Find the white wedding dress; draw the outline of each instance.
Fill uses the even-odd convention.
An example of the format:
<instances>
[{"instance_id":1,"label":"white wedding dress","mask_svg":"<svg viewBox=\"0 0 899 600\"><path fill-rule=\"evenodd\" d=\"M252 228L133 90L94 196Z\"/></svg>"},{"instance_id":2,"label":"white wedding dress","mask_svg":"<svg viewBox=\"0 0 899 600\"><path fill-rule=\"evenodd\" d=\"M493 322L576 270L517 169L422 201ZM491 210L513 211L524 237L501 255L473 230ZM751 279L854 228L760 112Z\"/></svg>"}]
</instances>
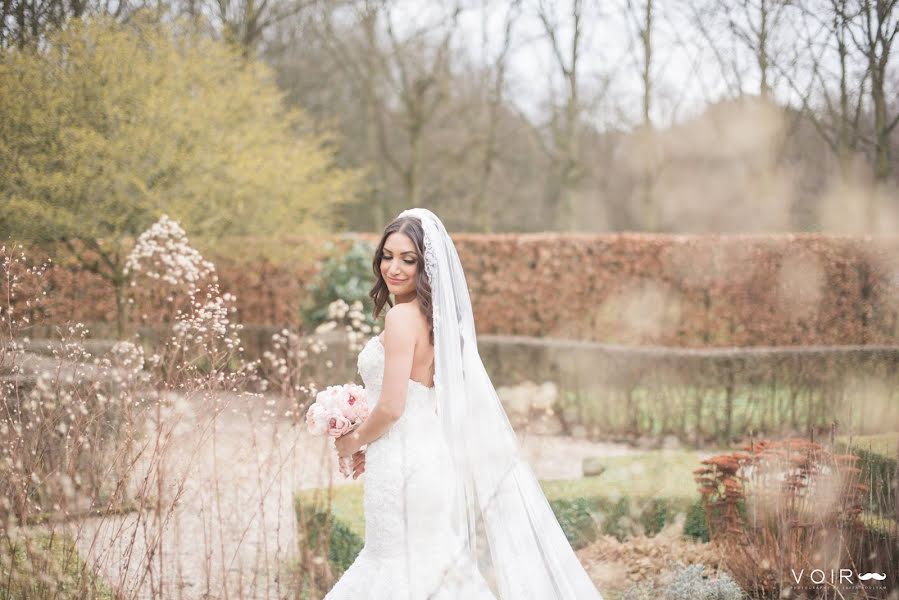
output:
<instances>
[{"instance_id":1,"label":"white wedding dress","mask_svg":"<svg viewBox=\"0 0 899 600\"><path fill-rule=\"evenodd\" d=\"M441 428L435 389L409 379L404 413L385 434L368 445L365 453L364 494L365 537L364 546L359 555L323 600L497 600L463 541L455 535L451 527L451 505L455 483L452 473L450 451ZM379 336L373 336L358 354L357 366L367 392L369 405L373 408L379 399L384 369L384 350Z\"/></svg>"}]
</instances>

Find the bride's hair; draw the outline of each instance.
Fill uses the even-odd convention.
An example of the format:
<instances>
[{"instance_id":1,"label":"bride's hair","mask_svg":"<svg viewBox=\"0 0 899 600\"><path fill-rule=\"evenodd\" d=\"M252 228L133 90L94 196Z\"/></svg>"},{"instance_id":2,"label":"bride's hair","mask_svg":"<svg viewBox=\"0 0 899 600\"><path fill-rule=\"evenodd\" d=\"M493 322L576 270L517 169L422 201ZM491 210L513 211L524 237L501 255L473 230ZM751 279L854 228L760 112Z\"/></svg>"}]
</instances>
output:
<instances>
[{"instance_id":1,"label":"bride's hair","mask_svg":"<svg viewBox=\"0 0 899 600\"><path fill-rule=\"evenodd\" d=\"M431 286L426 273L424 255L424 233L420 220L415 217L406 216L397 218L385 227L375 252L372 265L375 278L375 283L369 293L374 303L373 317L377 319L384 305L388 304L391 308L394 305L390 298L390 293L381 273L381 259L385 242L392 233L399 232L409 237L413 242L416 254L416 291L419 303L420 309L426 318L429 326L429 339L432 347L434 343L434 335L432 313L432 293Z\"/></svg>"}]
</instances>

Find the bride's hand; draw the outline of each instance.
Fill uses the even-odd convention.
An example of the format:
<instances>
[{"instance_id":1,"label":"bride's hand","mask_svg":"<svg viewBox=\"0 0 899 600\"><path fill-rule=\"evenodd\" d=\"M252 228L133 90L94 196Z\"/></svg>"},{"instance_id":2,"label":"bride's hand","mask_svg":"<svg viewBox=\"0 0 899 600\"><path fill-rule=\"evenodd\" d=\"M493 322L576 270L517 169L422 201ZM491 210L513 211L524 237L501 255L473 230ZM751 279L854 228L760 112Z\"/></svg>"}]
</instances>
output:
<instances>
[{"instance_id":1,"label":"bride's hand","mask_svg":"<svg viewBox=\"0 0 899 600\"><path fill-rule=\"evenodd\" d=\"M360 449L359 436L357 431L352 431L335 439L335 447L339 456L343 457L352 455Z\"/></svg>"},{"instance_id":2,"label":"bride's hand","mask_svg":"<svg viewBox=\"0 0 899 600\"><path fill-rule=\"evenodd\" d=\"M351 468L353 472L353 479L358 478L361 474L365 472L365 453L361 450L353 454Z\"/></svg>"}]
</instances>

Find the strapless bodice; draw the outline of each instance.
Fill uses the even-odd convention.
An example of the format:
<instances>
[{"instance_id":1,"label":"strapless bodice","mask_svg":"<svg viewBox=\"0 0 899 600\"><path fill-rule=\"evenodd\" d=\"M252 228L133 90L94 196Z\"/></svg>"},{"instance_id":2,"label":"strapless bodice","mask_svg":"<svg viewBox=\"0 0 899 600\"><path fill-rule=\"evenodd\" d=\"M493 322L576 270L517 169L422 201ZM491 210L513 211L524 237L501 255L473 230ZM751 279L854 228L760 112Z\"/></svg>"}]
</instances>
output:
<instances>
[{"instance_id":1,"label":"strapless bodice","mask_svg":"<svg viewBox=\"0 0 899 600\"><path fill-rule=\"evenodd\" d=\"M357 360L357 369L362 379L368 395L368 401L371 408L377 403L383 383L384 363L384 349L379 337L375 335L366 342L359 354ZM424 408L431 413L437 413L438 409L435 388L427 386L410 378L407 385L406 407L404 414Z\"/></svg>"}]
</instances>

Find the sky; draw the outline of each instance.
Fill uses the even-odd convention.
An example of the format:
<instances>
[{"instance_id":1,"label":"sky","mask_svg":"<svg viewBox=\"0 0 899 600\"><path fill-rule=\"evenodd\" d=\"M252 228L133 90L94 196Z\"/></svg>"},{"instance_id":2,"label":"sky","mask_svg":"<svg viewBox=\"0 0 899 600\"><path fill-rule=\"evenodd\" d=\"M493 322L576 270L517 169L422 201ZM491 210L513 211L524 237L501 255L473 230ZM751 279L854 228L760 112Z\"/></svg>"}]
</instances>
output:
<instances>
[{"instance_id":1,"label":"sky","mask_svg":"<svg viewBox=\"0 0 899 600\"><path fill-rule=\"evenodd\" d=\"M735 42L723 41L719 50L738 66L725 72L695 23L691 8L699 0L656 0L656 24L653 72L654 86L652 118L656 125L663 126L689 118L702 110L708 103L732 96L737 88L733 71L740 72L744 89L752 94L758 91L759 75L752 56ZM640 120L642 101L641 65L642 55L637 30L644 0L584 0L583 51L580 67L584 98L591 103L590 117L599 129L632 126ZM515 22L509 66L508 94L524 113L534 118L543 115L549 89L562 90L562 82L547 35L538 17L539 0L522 0L519 18ZM477 63L491 62L500 53L510 0L463 0L465 4L455 42L456 48ZM393 14L396 31L404 34L445 20L455 3L444 0L401 0ZM572 26L568 14L571 0L545 1L561 28L563 42L570 40ZM784 79L774 74L774 97L783 102L796 102L798 98ZM790 52L791 40L775 40L785 52ZM716 28L715 22L706 22L706 27Z\"/></svg>"}]
</instances>

